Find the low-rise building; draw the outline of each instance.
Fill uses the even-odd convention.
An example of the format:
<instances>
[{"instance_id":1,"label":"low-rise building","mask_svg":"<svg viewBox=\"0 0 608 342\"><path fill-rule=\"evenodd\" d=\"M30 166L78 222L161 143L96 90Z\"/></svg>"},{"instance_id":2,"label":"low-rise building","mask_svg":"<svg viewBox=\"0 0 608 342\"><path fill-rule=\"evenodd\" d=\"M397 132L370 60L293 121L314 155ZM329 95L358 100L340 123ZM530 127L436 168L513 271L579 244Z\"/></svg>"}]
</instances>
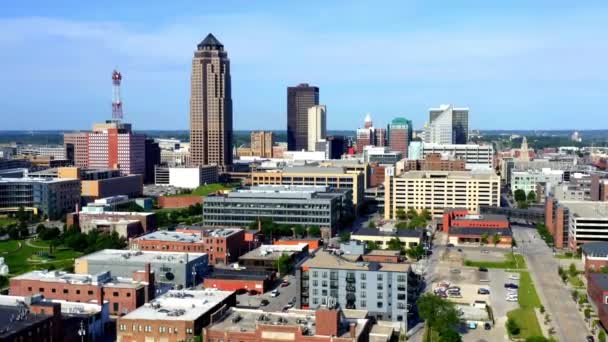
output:
<instances>
[{"instance_id":1,"label":"low-rise building","mask_svg":"<svg viewBox=\"0 0 608 342\"><path fill-rule=\"evenodd\" d=\"M82 340L78 333L79 330L84 330L87 340L96 340L104 338L106 331L106 325L110 323L108 302L100 303L92 303L74 302L59 300L46 299L41 294L29 296L22 296L0 295L0 307L26 307L32 304L51 308L58 304L60 305L61 324L59 327L62 333L60 340L67 342L77 342ZM44 336L48 339L49 336ZM46 340L43 337L42 341Z\"/></svg>"},{"instance_id":2,"label":"low-rise building","mask_svg":"<svg viewBox=\"0 0 608 342\"><path fill-rule=\"evenodd\" d=\"M303 263L296 271L296 288L301 293L296 305L303 308L318 309L334 300L342 308L348 309L367 310L371 316L381 320L398 321L405 329L410 315L414 310L407 310L416 300L420 284L417 276L413 274L410 263L385 263L352 261L337 255L324 251L320 251Z\"/></svg>"},{"instance_id":3,"label":"low-rise building","mask_svg":"<svg viewBox=\"0 0 608 342\"><path fill-rule=\"evenodd\" d=\"M50 179L28 178L0 178L0 211L17 211L21 207L47 216L51 219L58 219L64 214L72 210L80 203L81 182L77 179Z\"/></svg>"},{"instance_id":4,"label":"low-rise building","mask_svg":"<svg viewBox=\"0 0 608 342\"><path fill-rule=\"evenodd\" d=\"M369 163L375 163L383 165L395 165L399 161L404 158L404 152L400 151L391 151L389 147L383 146L385 147L365 146L363 153L363 158L364 162Z\"/></svg>"},{"instance_id":5,"label":"low-rise building","mask_svg":"<svg viewBox=\"0 0 608 342\"><path fill-rule=\"evenodd\" d=\"M399 239L403 247L407 249L414 247L422 243L425 238L425 233L423 229L397 229L390 224L386 224L382 227L378 228L361 228L351 234L351 240L360 241L366 243L374 243L381 249L389 249L389 241L395 238Z\"/></svg>"},{"instance_id":6,"label":"low-rise building","mask_svg":"<svg viewBox=\"0 0 608 342\"><path fill-rule=\"evenodd\" d=\"M545 199L545 224L549 232L553 235L555 247L560 248L566 247L574 251L581 245L590 242L608 241L608 202L584 201L559 201L549 196Z\"/></svg>"},{"instance_id":7,"label":"low-rise building","mask_svg":"<svg viewBox=\"0 0 608 342\"><path fill-rule=\"evenodd\" d=\"M280 257L284 255L288 256L290 261L289 265L295 265L300 261L306 258L309 255L308 244L301 243L296 245L263 245L239 257L239 265L248 269L259 271L264 271L277 272L281 273L287 271L278 269L280 265L277 263Z\"/></svg>"},{"instance_id":8,"label":"low-rise building","mask_svg":"<svg viewBox=\"0 0 608 342\"><path fill-rule=\"evenodd\" d=\"M523 190L527 195L531 192L536 193L536 186L540 183L548 183L554 185L556 185L564 181L564 170L555 170L544 168L541 170L513 171L511 177L511 188L513 195L518 190Z\"/></svg>"},{"instance_id":9,"label":"low-rise building","mask_svg":"<svg viewBox=\"0 0 608 342\"><path fill-rule=\"evenodd\" d=\"M133 272L131 278L113 277L109 270L94 275L88 274L75 274L57 271L33 271L11 278L10 283L10 294L17 296L29 296L40 294L49 299L63 300L71 302L77 302L101 304L108 300L110 313L116 315L124 314L132 311L154 297L155 293L154 275L148 266L141 272Z\"/></svg>"},{"instance_id":10,"label":"low-rise building","mask_svg":"<svg viewBox=\"0 0 608 342\"><path fill-rule=\"evenodd\" d=\"M426 209L434 217L438 218L442 217L444 210L451 208L465 208L472 213L479 213L479 206L500 206L500 177L492 172L458 171L410 171L402 174L388 177L385 181L385 204L384 219L397 219L396 214L399 208L405 211L412 209L419 211Z\"/></svg>"},{"instance_id":11,"label":"low-rise building","mask_svg":"<svg viewBox=\"0 0 608 342\"><path fill-rule=\"evenodd\" d=\"M256 271L245 269L215 268L212 272L205 277L203 284L205 288L210 288L228 291L247 291L251 294L256 293L264 293L271 285L275 277L272 272L264 271Z\"/></svg>"},{"instance_id":12,"label":"low-rise building","mask_svg":"<svg viewBox=\"0 0 608 342\"><path fill-rule=\"evenodd\" d=\"M130 248L133 250L156 251L187 252L204 253L208 254L210 265L217 265L230 263L236 261L243 252L247 251L244 239L244 230L239 228L214 228L195 226L190 227L179 227L174 231L156 231L130 240Z\"/></svg>"},{"instance_id":13,"label":"low-rise building","mask_svg":"<svg viewBox=\"0 0 608 342\"><path fill-rule=\"evenodd\" d=\"M131 198L141 196L143 191L143 175L139 174L127 175L123 175L119 169L86 169L75 167L61 167L53 170L57 178L62 179L79 179L82 185L81 190L81 197L85 203L92 202L97 199L121 195L125 195Z\"/></svg>"},{"instance_id":14,"label":"low-rise building","mask_svg":"<svg viewBox=\"0 0 608 342\"><path fill-rule=\"evenodd\" d=\"M343 310L324 307L316 310L296 310L292 309L286 312L266 312L258 310L234 308L228 309L226 313L204 330L204 342L239 340L251 342L262 342L270 340L287 340L297 342L311 341L322 342L365 342L370 341L370 331L372 327L372 320L367 317L367 312L360 310Z\"/></svg>"},{"instance_id":15,"label":"low-rise building","mask_svg":"<svg viewBox=\"0 0 608 342\"><path fill-rule=\"evenodd\" d=\"M0 303L0 341L63 341L63 337L66 335L63 329L61 314L61 304L57 303L41 302L34 302L27 300L24 302L6 302Z\"/></svg>"},{"instance_id":16,"label":"low-rise building","mask_svg":"<svg viewBox=\"0 0 608 342\"><path fill-rule=\"evenodd\" d=\"M333 190L323 186L278 186L255 186L247 189L236 190L225 194L207 196L204 201L203 212L203 219L206 224L212 226L246 226L260 219L270 219L274 222L280 224L311 226L318 226L329 231L329 236L336 231L345 212L350 204L350 191L337 189Z\"/></svg>"},{"instance_id":17,"label":"low-rise building","mask_svg":"<svg viewBox=\"0 0 608 342\"><path fill-rule=\"evenodd\" d=\"M117 319L117 342L172 341L190 341L201 335L204 327L221 318L229 308L236 305L236 294L232 291L221 291L210 289L203 290L172 290L128 314Z\"/></svg>"},{"instance_id":18,"label":"low-rise building","mask_svg":"<svg viewBox=\"0 0 608 342\"><path fill-rule=\"evenodd\" d=\"M424 159L419 160L415 159L404 159L396 163L396 173L398 174L409 171L466 171L466 161L463 159L451 159L449 155L443 155L439 153L429 153L424 156Z\"/></svg>"},{"instance_id":19,"label":"low-rise building","mask_svg":"<svg viewBox=\"0 0 608 342\"><path fill-rule=\"evenodd\" d=\"M581 251L582 263L583 263L585 272L599 272L608 266L608 241L603 242L594 242L586 243L581 246Z\"/></svg>"},{"instance_id":20,"label":"low-rise building","mask_svg":"<svg viewBox=\"0 0 608 342\"><path fill-rule=\"evenodd\" d=\"M68 214L66 222L69 226L78 226L83 233L87 233L94 230L105 232L117 232L120 237L129 238L153 231L157 229L155 212L132 212L110 211L105 211L104 206L90 206L83 207L82 211Z\"/></svg>"},{"instance_id":21,"label":"low-rise building","mask_svg":"<svg viewBox=\"0 0 608 342\"><path fill-rule=\"evenodd\" d=\"M208 254L200 253L174 252L144 251L134 251L124 250L106 249L97 252L79 257L75 261L75 273L82 274L94 274L111 270L113 275L123 277L131 276L133 272L144 270L149 263L155 275L156 284L157 283L180 287L189 287L198 284L208 271Z\"/></svg>"},{"instance_id":22,"label":"low-rise building","mask_svg":"<svg viewBox=\"0 0 608 342\"><path fill-rule=\"evenodd\" d=\"M164 185L173 186L178 188L193 189L206 184L217 183L218 181L218 169L217 165L202 165L204 166L192 167L171 167L155 166L155 185Z\"/></svg>"},{"instance_id":23,"label":"low-rise building","mask_svg":"<svg viewBox=\"0 0 608 342\"><path fill-rule=\"evenodd\" d=\"M587 292L589 301L595 308L601 322L602 326L608 326L608 274L598 273L587 273Z\"/></svg>"},{"instance_id":24,"label":"low-rise building","mask_svg":"<svg viewBox=\"0 0 608 342\"><path fill-rule=\"evenodd\" d=\"M464 209L450 209L445 211L442 221L442 231L447 234L449 243L456 245L469 244L492 244L497 247L503 247L508 248L512 246L512 233L510 228L510 224L506 216L502 215L486 214L470 214L468 210Z\"/></svg>"},{"instance_id":25,"label":"low-rise building","mask_svg":"<svg viewBox=\"0 0 608 342\"><path fill-rule=\"evenodd\" d=\"M466 168L469 170L492 170L494 167L494 150L492 145L460 144L444 144L426 143L426 142L417 147L422 149L422 153L414 153L415 155L419 155L423 158L430 154L435 154L437 153L448 156L452 159L457 160L464 160L466 163ZM409 159L414 159L411 155Z\"/></svg>"}]
</instances>

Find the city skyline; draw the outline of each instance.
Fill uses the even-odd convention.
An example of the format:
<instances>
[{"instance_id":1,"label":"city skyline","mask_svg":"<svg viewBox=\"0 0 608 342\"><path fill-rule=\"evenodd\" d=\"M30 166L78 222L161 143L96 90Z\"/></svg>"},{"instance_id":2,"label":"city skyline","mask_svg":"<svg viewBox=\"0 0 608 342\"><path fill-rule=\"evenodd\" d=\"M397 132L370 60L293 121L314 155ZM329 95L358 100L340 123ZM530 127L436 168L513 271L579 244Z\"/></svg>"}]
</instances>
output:
<instances>
[{"instance_id":1,"label":"city skyline","mask_svg":"<svg viewBox=\"0 0 608 342\"><path fill-rule=\"evenodd\" d=\"M606 89L606 66L601 59L608 49L602 38L601 20L608 11L601 2L588 2L583 5L543 1L530 5L523 1L500 5L478 2L462 8L416 2L390 3L380 8L371 9L358 3L316 3L312 6L271 2L254 5L239 1L208 5L199 12L189 10L187 3L167 11L158 3L143 7L121 4L118 13L109 5L94 4L51 7L44 3L14 4L0 14L0 47L4 52L0 62L12 68L4 70L5 83L0 99L5 105L1 115L12 118L6 129L86 129L92 123L108 118L111 90L107 83L107 73L118 65L128 83L123 92L125 119L140 129L188 129L189 66L193 45L212 31L230 48L233 72L234 130L283 129L286 125L285 88L305 82L318 86L323 94L321 102L330 107L327 128L355 130L368 111L382 127L399 116L411 119L415 129L420 129L427 119L428 109L444 103L471 108L470 129L589 129L601 122L602 114L595 109L602 104ZM362 54L361 48L383 51L383 59L351 58ZM45 52L46 59L32 58L32 45ZM584 117L585 121L573 122L572 115Z\"/></svg>"}]
</instances>

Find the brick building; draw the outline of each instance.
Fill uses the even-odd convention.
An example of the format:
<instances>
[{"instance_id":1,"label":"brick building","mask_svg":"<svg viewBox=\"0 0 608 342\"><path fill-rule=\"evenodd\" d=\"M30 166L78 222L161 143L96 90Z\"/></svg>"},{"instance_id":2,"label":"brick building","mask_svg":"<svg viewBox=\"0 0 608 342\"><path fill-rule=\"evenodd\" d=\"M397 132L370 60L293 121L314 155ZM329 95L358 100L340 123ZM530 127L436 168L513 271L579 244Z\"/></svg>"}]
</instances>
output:
<instances>
[{"instance_id":1,"label":"brick building","mask_svg":"<svg viewBox=\"0 0 608 342\"><path fill-rule=\"evenodd\" d=\"M161 208L183 208L188 207L192 205L199 204L203 204L203 197L195 195L182 195L178 196L158 196L158 206Z\"/></svg>"},{"instance_id":2,"label":"brick building","mask_svg":"<svg viewBox=\"0 0 608 342\"><path fill-rule=\"evenodd\" d=\"M315 310L290 310L286 312L265 312L261 310L229 309L227 313L204 330L204 342L231 341L261 342L271 340L288 340L296 342L364 342L369 341L372 324L365 311L355 310L340 311L339 309L329 309L325 307Z\"/></svg>"},{"instance_id":3,"label":"brick building","mask_svg":"<svg viewBox=\"0 0 608 342\"><path fill-rule=\"evenodd\" d=\"M323 242L321 239L317 238L280 238L282 239L278 239L274 240L273 244L276 245L298 245L302 243L307 244L308 246L308 250L311 251L318 250L316 249L320 248Z\"/></svg>"},{"instance_id":4,"label":"brick building","mask_svg":"<svg viewBox=\"0 0 608 342\"><path fill-rule=\"evenodd\" d=\"M210 324L212 320L221 317L224 311L236 304L236 292L207 289L194 291L179 291L173 290L130 313L117 319L117 342L167 341L172 342L193 340L196 336L201 335L203 328Z\"/></svg>"},{"instance_id":5,"label":"brick building","mask_svg":"<svg viewBox=\"0 0 608 342\"><path fill-rule=\"evenodd\" d=\"M110 305L109 309L111 314L118 315L132 311L154 297L155 291L154 276L148 265L143 272L134 272L133 278L112 277L110 271L93 275L87 274L74 274L57 271L32 271L10 279L10 294L17 296L28 296L40 294L49 299L63 300L72 302L95 303L102 303L107 300Z\"/></svg>"},{"instance_id":6,"label":"brick building","mask_svg":"<svg viewBox=\"0 0 608 342\"><path fill-rule=\"evenodd\" d=\"M598 273L587 273L587 292L589 300L595 307L598 315L602 325L607 328L608 324L608 274Z\"/></svg>"},{"instance_id":7,"label":"brick building","mask_svg":"<svg viewBox=\"0 0 608 342\"><path fill-rule=\"evenodd\" d=\"M64 334L61 317L61 304L57 303L41 302L34 302L30 301L20 302L16 301L12 303L4 302L0 303L0 335L0 341L63 341Z\"/></svg>"},{"instance_id":8,"label":"brick building","mask_svg":"<svg viewBox=\"0 0 608 342\"><path fill-rule=\"evenodd\" d=\"M512 243L512 233L510 228L510 224L506 216L502 215L484 214L485 215L470 214L468 210L464 209L449 209L444 212L442 223L442 228L443 232L447 233L449 242L455 245L470 243L479 244L484 236L487 236L487 244L493 244L499 247L511 247ZM493 239L494 236L500 236L500 241L496 244Z\"/></svg>"},{"instance_id":9,"label":"brick building","mask_svg":"<svg viewBox=\"0 0 608 342\"><path fill-rule=\"evenodd\" d=\"M453 159L445 158L439 153L428 153L422 160L408 159L404 159L398 162L396 166L396 170L397 174L409 171L466 171L466 161L463 159Z\"/></svg>"},{"instance_id":10,"label":"brick building","mask_svg":"<svg viewBox=\"0 0 608 342\"><path fill-rule=\"evenodd\" d=\"M239 257L239 265L255 271L265 271L276 272L285 270L278 270L277 262L282 255L288 255L290 259L290 264L293 265L306 258L309 254L308 244L302 243L295 245L263 245Z\"/></svg>"},{"instance_id":11,"label":"brick building","mask_svg":"<svg viewBox=\"0 0 608 342\"><path fill-rule=\"evenodd\" d=\"M67 215L66 222L69 227L74 226L79 228L83 233L87 233L93 230L98 230L108 232L116 231L121 237L128 238L156 230L156 214L152 212L135 212L105 211L100 207L89 206L83 208L82 212L75 212Z\"/></svg>"},{"instance_id":12,"label":"brick building","mask_svg":"<svg viewBox=\"0 0 608 342\"><path fill-rule=\"evenodd\" d=\"M215 268L213 272L207 275L204 280L204 287L227 291L234 291L245 290L251 293L264 293L269 287L274 278L273 272L242 270L227 269L219 268Z\"/></svg>"},{"instance_id":13,"label":"brick building","mask_svg":"<svg viewBox=\"0 0 608 342\"><path fill-rule=\"evenodd\" d=\"M608 267L608 242L593 242L589 243L586 243L581 246L582 261L583 263L585 272L600 272L603 267Z\"/></svg>"},{"instance_id":14,"label":"brick building","mask_svg":"<svg viewBox=\"0 0 608 342\"><path fill-rule=\"evenodd\" d=\"M608 217L606 214L608 211L608 202L594 201L559 201L549 195L545 201L545 224L548 230L554 236L554 243L556 248L562 248L566 247L574 252L583 244L591 242L608 242Z\"/></svg>"},{"instance_id":15,"label":"brick building","mask_svg":"<svg viewBox=\"0 0 608 342\"><path fill-rule=\"evenodd\" d=\"M247 247L244 238L244 230L239 228L212 228L193 226L191 227L179 227L174 231L159 231L150 233L130 240L130 248L134 250L157 251L188 252L207 253L209 257L209 264L211 265L232 263L237 260L240 255L247 251Z\"/></svg>"}]
</instances>

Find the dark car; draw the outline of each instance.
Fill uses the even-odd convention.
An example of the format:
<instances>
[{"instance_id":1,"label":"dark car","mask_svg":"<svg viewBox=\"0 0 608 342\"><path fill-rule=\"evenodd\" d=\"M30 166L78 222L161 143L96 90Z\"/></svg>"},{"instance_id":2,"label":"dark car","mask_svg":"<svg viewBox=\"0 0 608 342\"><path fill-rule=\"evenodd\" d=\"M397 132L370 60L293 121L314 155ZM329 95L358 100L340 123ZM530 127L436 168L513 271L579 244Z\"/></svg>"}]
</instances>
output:
<instances>
[{"instance_id":1,"label":"dark car","mask_svg":"<svg viewBox=\"0 0 608 342\"><path fill-rule=\"evenodd\" d=\"M450 243L449 242L446 246L449 248L454 247L454 244Z\"/></svg>"},{"instance_id":2,"label":"dark car","mask_svg":"<svg viewBox=\"0 0 608 342\"><path fill-rule=\"evenodd\" d=\"M505 288L518 289L518 285L511 283L505 283L504 286Z\"/></svg>"},{"instance_id":3,"label":"dark car","mask_svg":"<svg viewBox=\"0 0 608 342\"><path fill-rule=\"evenodd\" d=\"M267 299L263 299L260 301L260 305L263 306L265 306L269 304L269 301Z\"/></svg>"},{"instance_id":4,"label":"dark car","mask_svg":"<svg viewBox=\"0 0 608 342\"><path fill-rule=\"evenodd\" d=\"M478 294L483 295L488 295L490 294L490 290L486 288L479 288L478 290Z\"/></svg>"},{"instance_id":5,"label":"dark car","mask_svg":"<svg viewBox=\"0 0 608 342\"><path fill-rule=\"evenodd\" d=\"M589 335L586 337L586 341L589 342L594 342L595 340L593 336Z\"/></svg>"},{"instance_id":6,"label":"dark car","mask_svg":"<svg viewBox=\"0 0 608 342\"><path fill-rule=\"evenodd\" d=\"M480 272L488 272L488 269L484 267L479 267L478 270Z\"/></svg>"},{"instance_id":7,"label":"dark car","mask_svg":"<svg viewBox=\"0 0 608 342\"><path fill-rule=\"evenodd\" d=\"M491 324L487 322L484 324L484 329L487 330L491 330Z\"/></svg>"}]
</instances>

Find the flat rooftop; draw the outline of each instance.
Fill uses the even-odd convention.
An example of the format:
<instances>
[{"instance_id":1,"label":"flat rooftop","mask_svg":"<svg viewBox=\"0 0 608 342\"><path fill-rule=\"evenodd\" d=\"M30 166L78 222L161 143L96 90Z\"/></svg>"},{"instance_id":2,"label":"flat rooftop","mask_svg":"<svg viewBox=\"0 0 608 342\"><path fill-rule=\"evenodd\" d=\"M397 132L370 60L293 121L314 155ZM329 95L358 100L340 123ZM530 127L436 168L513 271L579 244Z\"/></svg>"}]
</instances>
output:
<instances>
[{"instance_id":1,"label":"flat rooftop","mask_svg":"<svg viewBox=\"0 0 608 342\"><path fill-rule=\"evenodd\" d=\"M7 336L45 320L51 316L30 313L26 305L22 304L14 305L0 305L0 325L3 329L0 333L0 339L3 340ZM20 316L20 321L14 318Z\"/></svg>"},{"instance_id":2,"label":"flat rooftop","mask_svg":"<svg viewBox=\"0 0 608 342\"><path fill-rule=\"evenodd\" d=\"M106 205L101 205L96 205L83 207L83 211L79 211L79 215L87 216L89 215L93 216L97 215L102 216L135 216L133 217L140 216L146 216L155 215L155 212L132 212L110 211L92 211ZM91 211L88 211L84 208L91 208Z\"/></svg>"},{"instance_id":3,"label":"flat rooftop","mask_svg":"<svg viewBox=\"0 0 608 342\"><path fill-rule=\"evenodd\" d=\"M286 200L303 200L309 200L338 197L346 192L344 191L332 191L327 188L329 187L317 186L286 186L278 185L274 186L270 185L266 185L262 186L254 186L245 189L241 189L218 195L211 195L206 198L213 200L215 198L242 199L251 199L256 200L260 199L281 201Z\"/></svg>"},{"instance_id":4,"label":"flat rooftop","mask_svg":"<svg viewBox=\"0 0 608 342\"><path fill-rule=\"evenodd\" d=\"M592 201L559 201L559 205L566 206L569 210L570 215L574 215L578 217L587 218L592 218L597 219L608 220L608 202Z\"/></svg>"},{"instance_id":5,"label":"flat rooftop","mask_svg":"<svg viewBox=\"0 0 608 342\"><path fill-rule=\"evenodd\" d=\"M141 320L159 320L182 321L193 321L204 315L210 310L234 294L234 291L222 291L214 289L207 289L203 290L171 290L161 296L156 298L124 316L120 319Z\"/></svg>"},{"instance_id":6,"label":"flat rooftop","mask_svg":"<svg viewBox=\"0 0 608 342\"><path fill-rule=\"evenodd\" d=\"M77 180L75 179L57 178L31 178L27 177L19 178L10 178L0 177L0 183L33 183L50 184L66 182L73 182Z\"/></svg>"},{"instance_id":7,"label":"flat rooftop","mask_svg":"<svg viewBox=\"0 0 608 342\"><path fill-rule=\"evenodd\" d=\"M182 264L189 260L191 260L202 257L207 254L203 253L164 252L158 251L136 251L126 250L106 249L91 254L79 257L80 260L95 261L99 261L108 263L117 262L149 263L154 264L165 263L176 264Z\"/></svg>"},{"instance_id":8,"label":"flat rooftop","mask_svg":"<svg viewBox=\"0 0 608 342\"><path fill-rule=\"evenodd\" d=\"M109 272L103 272L95 275L85 274L77 274L60 271L34 270L12 278L18 280L28 280L53 283L57 283L77 285L89 285L122 288L137 288L143 286L143 282L135 281L131 278L119 277L112 277Z\"/></svg>"},{"instance_id":9,"label":"flat rooftop","mask_svg":"<svg viewBox=\"0 0 608 342\"><path fill-rule=\"evenodd\" d=\"M134 241L159 241L170 242L193 243L204 243L204 239L209 237L216 238L226 238L239 232L243 229L232 229L230 228L222 229L214 228L216 229L200 230L200 233L177 231L155 231L134 239Z\"/></svg>"},{"instance_id":10,"label":"flat rooftop","mask_svg":"<svg viewBox=\"0 0 608 342\"><path fill-rule=\"evenodd\" d=\"M278 259L281 255L286 254L290 256L294 254L303 252L309 245L306 243L300 243L293 245L263 245L239 257L239 259L245 260L249 259L262 260L260 259L269 260L274 260Z\"/></svg>"},{"instance_id":11,"label":"flat rooftop","mask_svg":"<svg viewBox=\"0 0 608 342\"><path fill-rule=\"evenodd\" d=\"M508 219L506 215L494 214L469 214L465 216L458 216L453 219L455 221L473 220L482 221L508 221Z\"/></svg>"},{"instance_id":12,"label":"flat rooftop","mask_svg":"<svg viewBox=\"0 0 608 342\"><path fill-rule=\"evenodd\" d=\"M404 229L386 230L382 230L375 228L361 228L356 231L352 233L352 237L359 236L368 236L391 237L396 237L394 236L402 237L417 238L421 237L423 231L420 229Z\"/></svg>"},{"instance_id":13,"label":"flat rooftop","mask_svg":"<svg viewBox=\"0 0 608 342\"><path fill-rule=\"evenodd\" d=\"M282 171L286 174L348 174L344 167L330 166L291 166L289 167L285 167Z\"/></svg>"},{"instance_id":14,"label":"flat rooftop","mask_svg":"<svg viewBox=\"0 0 608 342\"><path fill-rule=\"evenodd\" d=\"M398 256L400 255L400 251L392 250L382 250L374 249L376 250L372 250L365 255L372 256Z\"/></svg>"},{"instance_id":15,"label":"flat rooftop","mask_svg":"<svg viewBox=\"0 0 608 342\"><path fill-rule=\"evenodd\" d=\"M490 235L490 240L492 235L497 234L500 236L508 236L508 237L512 236L511 230L507 228L497 228L475 227L449 227L449 235L480 236L485 233Z\"/></svg>"},{"instance_id":16,"label":"flat rooftop","mask_svg":"<svg viewBox=\"0 0 608 342\"><path fill-rule=\"evenodd\" d=\"M61 310L62 314L67 314L90 315L96 314L102 311L102 306L96 303L89 303L73 302L62 300L55 300L45 299L41 296L31 296L33 297L20 296L0 295L0 306L13 306L22 305L20 304L30 302L34 304L41 303L57 303L61 304Z\"/></svg>"},{"instance_id":17,"label":"flat rooftop","mask_svg":"<svg viewBox=\"0 0 608 342\"><path fill-rule=\"evenodd\" d=\"M303 263L303 267L315 268L334 269L369 271L390 272L408 272L410 268L410 263L389 263L367 262L361 262L351 261L336 255L323 251L319 251L312 257Z\"/></svg>"},{"instance_id":18,"label":"flat rooftop","mask_svg":"<svg viewBox=\"0 0 608 342\"><path fill-rule=\"evenodd\" d=\"M263 310L253 309L231 308L226 313L221 319L208 327L209 331L248 332L255 332L259 325L302 327L303 334L309 336L314 336L316 333L316 321L315 310L305 310L291 309L285 312L264 312ZM343 310L345 323L356 322L356 337L360 336L368 322L366 311L357 310ZM349 336L348 329L344 328L340 337L345 337ZM354 314L355 311L362 312L361 314L358 313ZM353 313L355 317L351 317Z\"/></svg>"},{"instance_id":19,"label":"flat rooftop","mask_svg":"<svg viewBox=\"0 0 608 342\"><path fill-rule=\"evenodd\" d=\"M499 179L500 177L493 172L473 171L410 171L402 173L395 178L408 179L431 179L435 180L448 179L461 179L465 180L469 179L480 180L484 180Z\"/></svg>"}]
</instances>

